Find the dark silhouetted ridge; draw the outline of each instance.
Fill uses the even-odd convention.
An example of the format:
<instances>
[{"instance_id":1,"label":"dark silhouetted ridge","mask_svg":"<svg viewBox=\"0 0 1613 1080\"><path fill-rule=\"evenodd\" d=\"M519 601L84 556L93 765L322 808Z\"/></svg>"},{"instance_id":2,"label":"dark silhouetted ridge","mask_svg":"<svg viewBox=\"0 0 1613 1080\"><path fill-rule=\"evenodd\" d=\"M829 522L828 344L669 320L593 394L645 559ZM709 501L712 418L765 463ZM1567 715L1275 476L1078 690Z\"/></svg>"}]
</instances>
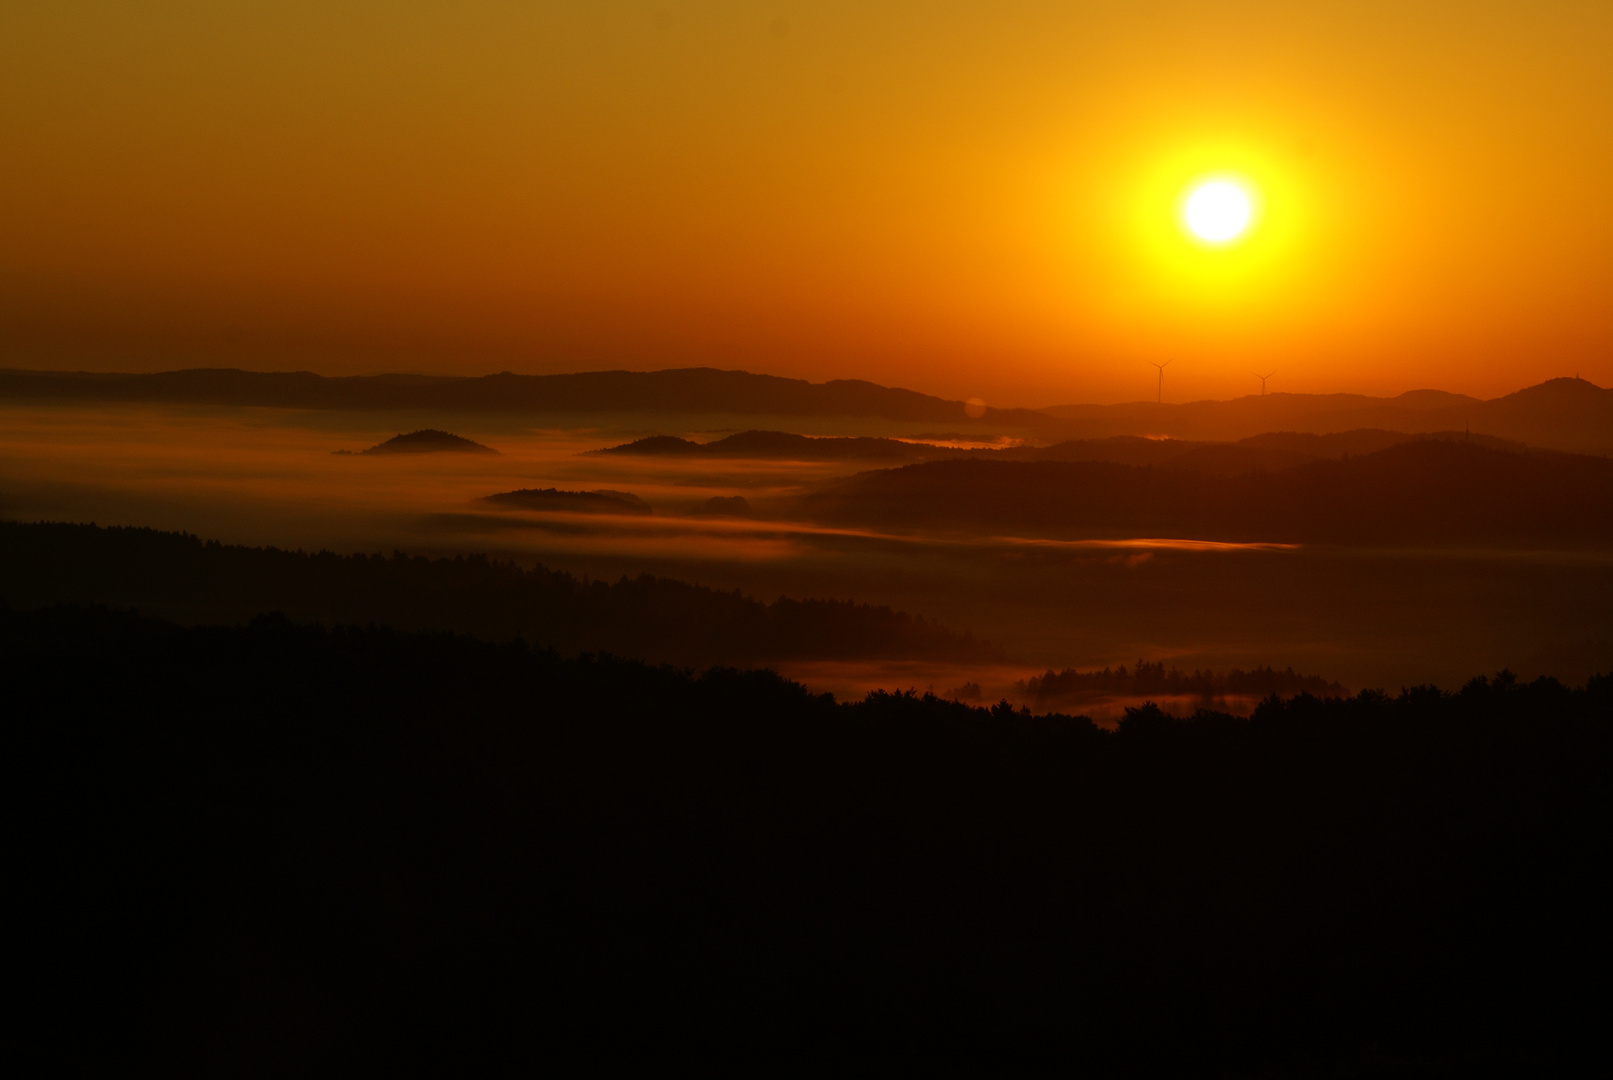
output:
<instances>
[{"instance_id":1,"label":"dark silhouetted ridge","mask_svg":"<svg viewBox=\"0 0 1613 1080\"><path fill-rule=\"evenodd\" d=\"M1338 683L1318 676L1297 674L1290 668L1280 671L1265 666L1246 671L1239 669L1224 671L1167 669L1163 662L1150 663L1140 659L1133 667L1084 671L1068 668L1021 681L1018 685L1023 695L1037 703L1038 708L1078 708L1087 703L1114 697L1138 698L1149 695L1190 696L1209 702L1230 696L1267 698L1271 696L1290 697L1303 693L1319 696L1342 696L1347 688Z\"/></svg>"},{"instance_id":2,"label":"dark silhouetted ridge","mask_svg":"<svg viewBox=\"0 0 1613 1080\"><path fill-rule=\"evenodd\" d=\"M454 412L709 414L768 414L788 416L859 416L976 426L980 424L1040 427L1051 422L1043 413L1025 409L989 410L977 421L966 416L964 403L859 380L835 380L823 383L707 367L644 372L610 371L547 375L498 374L479 377L400 375L327 377L308 372L252 372L233 369L195 369L149 374L0 370L0 400L78 400L172 402L320 409L403 409Z\"/></svg>"},{"instance_id":3,"label":"dark silhouetted ridge","mask_svg":"<svg viewBox=\"0 0 1613 1080\"><path fill-rule=\"evenodd\" d=\"M753 430L738 433L705 445L703 449L707 454L738 457L801 459L909 458L937 448L905 443L894 439L863 437L812 437L782 432Z\"/></svg>"},{"instance_id":4,"label":"dark silhouetted ridge","mask_svg":"<svg viewBox=\"0 0 1613 1080\"><path fill-rule=\"evenodd\" d=\"M1613 454L1613 392L1579 378L1559 378L1488 401L1432 390L1412 391L1390 399L1348 394L1272 394L1221 401L1202 401L1179 404L1140 402L1112 405L1073 405L1053 407L1043 411L1066 422L1068 433L1090 439L1118 435L1167 435L1177 439L1235 441L1266 432L1282 431L1327 434L1370 428L1413 433L1453 431L1490 435L1539 447L1574 452Z\"/></svg>"},{"instance_id":5,"label":"dark silhouetted ridge","mask_svg":"<svg viewBox=\"0 0 1613 1080\"><path fill-rule=\"evenodd\" d=\"M870 437L818 437L775 431L749 430L703 444L670 436L654 436L600 450L595 453L655 456L692 456L794 460L832 460L925 459L946 456L959 456L960 451L894 439Z\"/></svg>"},{"instance_id":6,"label":"dark silhouetted ridge","mask_svg":"<svg viewBox=\"0 0 1613 1080\"><path fill-rule=\"evenodd\" d=\"M656 456L681 456L698 455L705 449L703 444L673 436L650 436L633 442L596 450L589 453Z\"/></svg>"},{"instance_id":7,"label":"dark silhouetted ridge","mask_svg":"<svg viewBox=\"0 0 1613 1080\"><path fill-rule=\"evenodd\" d=\"M1271 431L1328 433L1370 428L1408 432L1469 431L1571 452L1613 453L1613 392L1577 378L1560 378L1489 401L1427 389L1385 399L1349 394L1272 394L1221 401L1056 406L1046 409L989 409L979 420L967 417L965 403L854 379L818 383L739 371L692 368L645 372L611 371L548 375L497 374L478 377L401 375L327 377L308 372L253 372L234 369L194 369L148 374L0 370L0 400L165 402L284 408L554 414L590 413L851 416L957 425L964 431L1007 426L1063 437L1104 438L1115 435L1165 435L1184 440L1232 441Z\"/></svg>"}]
</instances>

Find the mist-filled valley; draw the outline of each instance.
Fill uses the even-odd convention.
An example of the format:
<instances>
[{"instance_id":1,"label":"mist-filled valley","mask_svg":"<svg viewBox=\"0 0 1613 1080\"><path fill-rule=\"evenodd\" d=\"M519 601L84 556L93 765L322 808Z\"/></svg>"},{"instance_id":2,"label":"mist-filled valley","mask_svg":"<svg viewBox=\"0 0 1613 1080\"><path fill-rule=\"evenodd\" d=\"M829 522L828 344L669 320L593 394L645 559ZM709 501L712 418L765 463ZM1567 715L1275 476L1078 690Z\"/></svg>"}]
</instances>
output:
<instances>
[{"instance_id":1,"label":"mist-filled valley","mask_svg":"<svg viewBox=\"0 0 1613 1080\"><path fill-rule=\"evenodd\" d=\"M1276 434L1220 443L1123 436L1073 441L1010 424L938 424L873 416L396 412L202 405L8 402L0 441L0 507L8 519L144 526L247 547L431 557L474 555L611 582L647 574L759 599L830 600L885 606L976 638L988 652L970 661L911 649L900 658L802 652L766 658L813 687L855 697L874 687L948 691L972 684L993 701L1047 669L1099 669L1148 660L1189 671L1292 667L1356 689L1407 685L1502 668L1578 681L1613 662L1613 466L1607 458L1537 450L1481 432ZM207 612L133 574L119 585L52 593L14 561L4 596L127 604L185 620L252 617L251 606ZM422 430L445 432L494 452L365 453ZM329 622L376 616L258 589L251 603ZM521 629L541 644L540 621L448 621L440 627L501 636ZM735 662L738 655L698 656L644 644L634 654L683 662Z\"/></svg>"},{"instance_id":2,"label":"mist-filled valley","mask_svg":"<svg viewBox=\"0 0 1613 1080\"><path fill-rule=\"evenodd\" d=\"M660 379L668 408L600 411L594 398L539 412L487 404L4 398L0 403L0 642L40 829L28 902L46 924L90 928L75 940L218 993L155 992L131 1043L171 1064L353 1060L434 1045L426 1033L543 1015L559 1046L593 1046L619 1015L658 1046L786 1059L867 1046L898 1055L1080 1038L1088 1060L1304 1075L1389 1064L1410 1075L1568 1059L1587 1006L1562 983L1536 992L1606 897L1586 872L1605 838L1613 594L1613 459L1578 447L1529 445L1514 427L1316 428L1178 440L1147 428L1095 433L1061 417L860 391L873 405L785 397L783 412L695 412ZM43 978L43 1008L101 1009L101 990ZM1476 952L1473 937L1504 918L1539 928ZM1139 1000L1176 1016L1161 1037Z\"/></svg>"}]
</instances>

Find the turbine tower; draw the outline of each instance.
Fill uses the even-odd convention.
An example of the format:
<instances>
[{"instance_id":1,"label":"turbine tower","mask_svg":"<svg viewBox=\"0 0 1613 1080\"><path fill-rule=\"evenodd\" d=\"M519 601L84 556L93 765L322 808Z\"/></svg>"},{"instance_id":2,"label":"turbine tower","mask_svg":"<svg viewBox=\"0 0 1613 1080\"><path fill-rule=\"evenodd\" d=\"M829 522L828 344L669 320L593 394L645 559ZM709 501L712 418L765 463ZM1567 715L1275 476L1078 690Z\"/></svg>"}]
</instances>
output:
<instances>
[{"instance_id":1,"label":"turbine tower","mask_svg":"<svg viewBox=\"0 0 1613 1080\"><path fill-rule=\"evenodd\" d=\"M1173 361L1167 361L1162 364L1151 362L1148 362L1159 370L1157 395L1156 399L1156 403L1162 403L1162 388L1163 368Z\"/></svg>"},{"instance_id":2,"label":"turbine tower","mask_svg":"<svg viewBox=\"0 0 1613 1080\"><path fill-rule=\"evenodd\" d=\"M1273 376L1275 372L1264 375L1255 374L1254 377L1260 379L1262 385L1261 392L1261 396L1265 396L1266 392L1266 380Z\"/></svg>"}]
</instances>

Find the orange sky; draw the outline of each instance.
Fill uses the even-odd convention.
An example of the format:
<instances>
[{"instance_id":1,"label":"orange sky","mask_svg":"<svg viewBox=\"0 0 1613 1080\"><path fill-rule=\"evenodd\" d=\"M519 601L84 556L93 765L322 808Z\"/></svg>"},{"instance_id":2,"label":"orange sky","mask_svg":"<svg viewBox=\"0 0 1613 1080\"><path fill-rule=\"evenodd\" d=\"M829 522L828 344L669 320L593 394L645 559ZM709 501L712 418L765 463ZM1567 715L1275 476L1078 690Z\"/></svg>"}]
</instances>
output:
<instances>
[{"instance_id":1,"label":"orange sky","mask_svg":"<svg viewBox=\"0 0 1613 1080\"><path fill-rule=\"evenodd\" d=\"M708 364L822 379L850 376L1009 405L1152 398L1156 363L1169 359L1165 398L1230 397L1259 388L1249 372L1276 369L1272 390L1395 392L1428 385L1490 397L1562 373L1613 382L1613 3L1585 2L1123 3L648 3L177 2L6 0L0 25L0 365L141 370L203 365L326 370L543 371ZM1184 187L1196 176L1231 170L1258 189L1263 217L1244 244L1213 252L1189 244L1172 215Z\"/></svg>"}]
</instances>

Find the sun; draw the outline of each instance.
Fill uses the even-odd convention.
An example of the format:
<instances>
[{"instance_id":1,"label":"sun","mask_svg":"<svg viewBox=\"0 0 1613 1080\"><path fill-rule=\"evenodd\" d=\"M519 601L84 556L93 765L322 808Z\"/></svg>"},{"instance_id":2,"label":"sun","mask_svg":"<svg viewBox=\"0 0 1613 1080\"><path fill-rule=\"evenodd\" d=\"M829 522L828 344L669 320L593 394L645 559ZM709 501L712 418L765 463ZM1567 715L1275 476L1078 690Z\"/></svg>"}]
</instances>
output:
<instances>
[{"instance_id":1,"label":"sun","mask_svg":"<svg viewBox=\"0 0 1613 1080\"><path fill-rule=\"evenodd\" d=\"M1235 240L1248 230L1253 216L1253 200L1244 186L1230 180L1216 179L1201 182L1192 188L1183 205L1183 219L1189 231L1199 239L1212 244L1224 244Z\"/></svg>"}]
</instances>

